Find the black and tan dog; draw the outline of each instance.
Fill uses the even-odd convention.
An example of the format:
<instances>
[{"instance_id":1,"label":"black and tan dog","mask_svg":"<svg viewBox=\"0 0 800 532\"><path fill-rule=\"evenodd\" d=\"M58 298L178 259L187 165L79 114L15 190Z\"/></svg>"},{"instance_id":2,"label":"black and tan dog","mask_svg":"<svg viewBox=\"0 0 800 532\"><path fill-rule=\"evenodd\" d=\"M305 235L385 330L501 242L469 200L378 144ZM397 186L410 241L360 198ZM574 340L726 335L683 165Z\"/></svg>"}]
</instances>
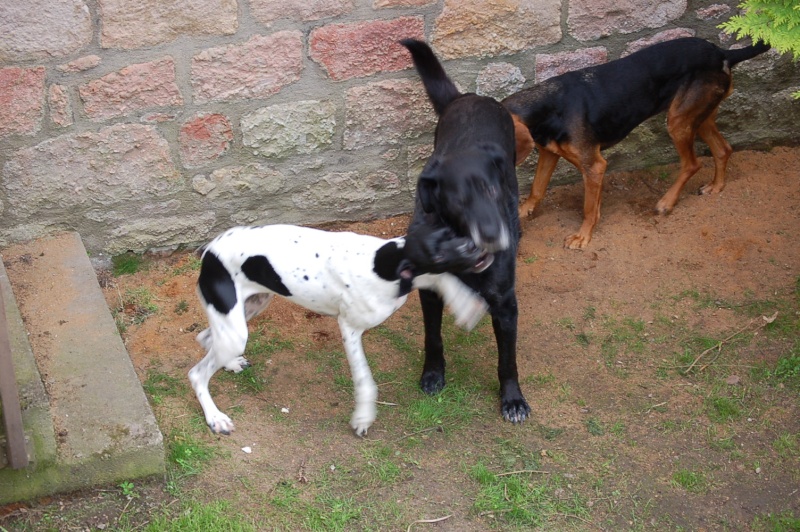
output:
<instances>
[{"instance_id":1,"label":"black and tan dog","mask_svg":"<svg viewBox=\"0 0 800 532\"><path fill-rule=\"evenodd\" d=\"M682 38L653 45L621 59L556 76L508 97L502 102L514 117L517 143L517 164L521 163L536 146L540 153L530 195L519 209L520 218L530 215L543 198L558 159L562 157L577 167L584 177L584 221L578 232L565 238L564 247L581 250L590 242L593 230L600 216L601 190L607 163L600 151L618 143L643 121L663 111L667 112L668 131L680 157L681 167L676 181L658 202L654 210L660 214L667 214L673 209L685 184L701 168L693 148L697 135L708 144L715 163L714 180L700 189L701 194L719 193L724 189L726 167L732 148L719 132L715 122L720 103L732 92L731 66L767 51L770 47L764 43L733 50L724 50L701 38Z\"/></svg>"},{"instance_id":2,"label":"black and tan dog","mask_svg":"<svg viewBox=\"0 0 800 532\"><path fill-rule=\"evenodd\" d=\"M468 237L487 256L468 272L451 271L465 284L479 293L488 303L498 349L498 373L503 418L515 423L523 421L531 411L519 387L516 354L518 310L515 292L515 263L520 232L518 213L518 187L515 169L515 144L514 125L510 115L502 105L493 99L472 94L461 94L446 74L430 47L424 42L408 39L400 42L408 49L439 119L436 127L434 151L418 179L416 204L406 241L406 254L413 263L435 272L447 267L447 262L435 259L429 250L437 247L428 245L441 227L448 227L460 238ZM420 290L420 297L425 324L425 361L420 384L425 393L436 393L445 386L445 363L441 333L443 301L431 290Z\"/></svg>"}]
</instances>

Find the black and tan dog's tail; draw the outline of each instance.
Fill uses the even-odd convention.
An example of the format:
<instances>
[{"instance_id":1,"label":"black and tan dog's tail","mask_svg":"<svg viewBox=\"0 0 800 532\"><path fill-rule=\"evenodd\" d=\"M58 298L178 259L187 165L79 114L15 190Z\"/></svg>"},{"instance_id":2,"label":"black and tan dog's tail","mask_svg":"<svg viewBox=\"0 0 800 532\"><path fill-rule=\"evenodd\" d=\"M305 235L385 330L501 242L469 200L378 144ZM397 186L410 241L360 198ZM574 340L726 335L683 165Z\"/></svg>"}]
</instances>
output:
<instances>
[{"instance_id":1,"label":"black and tan dog's tail","mask_svg":"<svg viewBox=\"0 0 800 532\"><path fill-rule=\"evenodd\" d=\"M400 43L408 49L411 54L414 64L420 76L437 115L441 115L448 104L461 95L457 88L447 75L439 61L427 43L414 39L402 39Z\"/></svg>"},{"instance_id":2,"label":"black and tan dog's tail","mask_svg":"<svg viewBox=\"0 0 800 532\"><path fill-rule=\"evenodd\" d=\"M757 43L743 48L726 50L724 52L726 61L728 62L728 66L731 67L743 61L748 60L768 51L771 47L771 46L762 41L758 41Z\"/></svg>"}]
</instances>

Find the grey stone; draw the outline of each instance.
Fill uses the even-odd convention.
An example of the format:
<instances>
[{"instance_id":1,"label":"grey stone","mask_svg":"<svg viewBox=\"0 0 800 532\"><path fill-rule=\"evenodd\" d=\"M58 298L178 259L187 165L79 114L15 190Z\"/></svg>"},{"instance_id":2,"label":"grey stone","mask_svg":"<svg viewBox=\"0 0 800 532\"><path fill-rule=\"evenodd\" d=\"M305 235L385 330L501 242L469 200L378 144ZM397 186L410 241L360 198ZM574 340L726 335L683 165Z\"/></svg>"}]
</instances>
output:
<instances>
[{"instance_id":1,"label":"grey stone","mask_svg":"<svg viewBox=\"0 0 800 532\"><path fill-rule=\"evenodd\" d=\"M331 146L336 124L335 117L336 108L334 103L327 101L301 101L289 103L262 108L241 118L241 126L244 145L253 149L254 153L266 157L278 158L298 154L307 154L320 151Z\"/></svg>"}]
</instances>

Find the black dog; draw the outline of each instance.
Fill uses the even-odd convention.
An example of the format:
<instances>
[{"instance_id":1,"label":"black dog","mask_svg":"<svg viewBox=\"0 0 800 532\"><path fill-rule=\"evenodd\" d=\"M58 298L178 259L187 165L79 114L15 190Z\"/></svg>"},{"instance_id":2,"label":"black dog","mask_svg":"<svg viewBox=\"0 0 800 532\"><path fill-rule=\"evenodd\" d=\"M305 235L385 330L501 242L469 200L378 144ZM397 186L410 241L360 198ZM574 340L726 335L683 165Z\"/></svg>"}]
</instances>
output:
<instances>
[{"instance_id":1,"label":"black dog","mask_svg":"<svg viewBox=\"0 0 800 532\"><path fill-rule=\"evenodd\" d=\"M700 189L699 194L719 193L724 189L726 165L732 149L720 133L715 122L719 105L732 91L731 66L767 51L770 47L763 43L735 50L724 50L701 38L682 38L653 45L621 59L557 76L508 97L502 102L514 118L517 142L517 164L521 164L535 146L540 153L530 195L519 209L519 217L529 216L543 198L559 157L564 157L582 172L585 188L583 224L578 232L567 237L563 246L572 249L582 249L588 244L600 215L600 198L606 163L600 151L618 143L643 121L666 110L668 130L680 157L681 167L677 180L656 205L655 211L665 215L673 209L685 184L701 168L693 148L697 134L708 144L715 163L714 181Z\"/></svg>"},{"instance_id":2,"label":"black dog","mask_svg":"<svg viewBox=\"0 0 800 532\"><path fill-rule=\"evenodd\" d=\"M430 255L431 241L441 236L441 227L448 227L460 238L469 237L479 249L485 252L485 258L468 272L451 271L467 285L479 293L489 306L498 349L498 372L503 418L515 423L523 421L531 411L519 387L516 354L518 309L515 291L515 263L520 230L517 210L518 188L514 164L515 152L514 124L507 110L493 99L472 94L460 94L427 44L413 39L400 41L409 51L439 119L436 129L434 152L418 179L415 210L408 231L406 249L407 255L414 264L425 266L428 271L442 271L448 264ZM445 386L445 363L441 333L443 302L435 292L420 290L420 296L425 324L425 361L420 384L425 393L436 393Z\"/></svg>"}]
</instances>

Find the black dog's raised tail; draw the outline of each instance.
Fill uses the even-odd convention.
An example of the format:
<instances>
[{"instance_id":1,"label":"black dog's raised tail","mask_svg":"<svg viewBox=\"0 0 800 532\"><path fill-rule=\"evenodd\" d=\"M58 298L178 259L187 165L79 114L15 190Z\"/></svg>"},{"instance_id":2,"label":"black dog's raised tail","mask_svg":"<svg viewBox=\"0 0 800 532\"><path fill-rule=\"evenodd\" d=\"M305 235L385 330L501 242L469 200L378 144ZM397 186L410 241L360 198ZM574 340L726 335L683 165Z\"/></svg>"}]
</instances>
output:
<instances>
[{"instance_id":1,"label":"black dog's raised tail","mask_svg":"<svg viewBox=\"0 0 800 532\"><path fill-rule=\"evenodd\" d=\"M441 64L427 43L414 39L402 39L400 43L408 49L411 54L414 64L420 76L437 115L441 115L448 104L461 95L455 85L446 74Z\"/></svg>"},{"instance_id":2,"label":"black dog's raised tail","mask_svg":"<svg viewBox=\"0 0 800 532\"><path fill-rule=\"evenodd\" d=\"M730 67L731 67L743 61L750 59L768 51L771 47L771 46L762 41L758 41L756 44L742 48L726 50L725 53L725 57Z\"/></svg>"}]
</instances>

